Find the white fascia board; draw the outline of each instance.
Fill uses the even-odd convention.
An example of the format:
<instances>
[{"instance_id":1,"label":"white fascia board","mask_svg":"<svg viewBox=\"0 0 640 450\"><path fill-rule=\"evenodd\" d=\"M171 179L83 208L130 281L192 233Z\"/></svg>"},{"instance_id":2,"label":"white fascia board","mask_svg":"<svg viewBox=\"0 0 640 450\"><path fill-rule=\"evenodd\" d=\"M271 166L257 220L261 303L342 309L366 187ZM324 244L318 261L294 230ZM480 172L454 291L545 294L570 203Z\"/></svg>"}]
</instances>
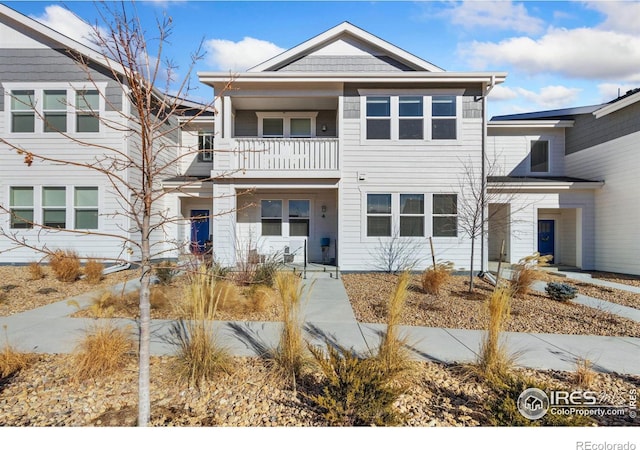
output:
<instances>
[{"instance_id":1,"label":"white fascia board","mask_svg":"<svg viewBox=\"0 0 640 450\"><path fill-rule=\"evenodd\" d=\"M431 72L443 72L444 70L412 54L347 22L344 22L270 59L249 69L248 72L263 72L279 66L289 61L295 60L314 49L334 39L342 34L349 34L380 48L385 52L399 59Z\"/></svg>"},{"instance_id":2,"label":"white fascia board","mask_svg":"<svg viewBox=\"0 0 640 450\"><path fill-rule=\"evenodd\" d=\"M640 101L640 92L638 92L628 97L611 104L605 106L597 110L592 113L597 119L624 108L639 101Z\"/></svg>"},{"instance_id":3,"label":"white fascia board","mask_svg":"<svg viewBox=\"0 0 640 450\"><path fill-rule=\"evenodd\" d=\"M496 182L498 183L488 182L487 186L487 190L496 192L507 191L529 191L533 190L540 191L579 190L592 189L601 189L604 185L604 181L594 181L592 182Z\"/></svg>"},{"instance_id":4,"label":"white fascia board","mask_svg":"<svg viewBox=\"0 0 640 450\"><path fill-rule=\"evenodd\" d=\"M574 120L510 120L508 121L492 121L488 122L488 128L569 128L574 126Z\"/></svg>"},{"instance_id":5,"label":"white fascia board","mask_svg":"<svg viewBox=\"0 0 640 450\"><path fill-rule=\"evenodd\" d=\"M331 82L335 83L344 82L373 82L402 83L409 82L413 83L420 82L475 83L485 83L493 81L497 84L504 82L507 74L503 72L441 72L437 73L427 72L398 72L390 73L370 72L364 73L342 72L310 72L306 73L292 72L246 72L237 75L233 78L232 85L237 85L244 82L285 83L312 83ZM198 72L199 80L206 84L220 83L229 81L229 74L222 72Z\"/></svg>"}]
</instances>

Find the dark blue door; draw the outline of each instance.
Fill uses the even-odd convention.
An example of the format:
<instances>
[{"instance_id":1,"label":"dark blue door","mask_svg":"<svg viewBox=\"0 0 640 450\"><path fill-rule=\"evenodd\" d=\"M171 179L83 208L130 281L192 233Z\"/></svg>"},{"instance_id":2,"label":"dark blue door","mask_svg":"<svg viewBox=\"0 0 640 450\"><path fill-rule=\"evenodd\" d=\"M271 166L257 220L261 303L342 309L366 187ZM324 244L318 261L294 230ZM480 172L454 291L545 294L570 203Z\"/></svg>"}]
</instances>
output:
<instances>
[{"instance_id":1,"label":"dark blue door","mask_svg":"<svg viewBox=\"0 0 640 450\"><path fill-rule=\"evenodd\" d=\"M538 252L542 255L554 255L554 246L555 242L554 235L554 220L538 220ZM553 258L552 260L549 262L553 262Z\"/></svg>"},{"instance_id":2,"label":"dark blue door","mask_svg":"<svg viewBox=\"0 0 640 450\"><path fill-rule=\"evenodd\" d=\"M199 254L204 252L207 246L209 239L209 218L210 214L209 210L191 210L191 252Z\"/></svg>"}]
</instances>

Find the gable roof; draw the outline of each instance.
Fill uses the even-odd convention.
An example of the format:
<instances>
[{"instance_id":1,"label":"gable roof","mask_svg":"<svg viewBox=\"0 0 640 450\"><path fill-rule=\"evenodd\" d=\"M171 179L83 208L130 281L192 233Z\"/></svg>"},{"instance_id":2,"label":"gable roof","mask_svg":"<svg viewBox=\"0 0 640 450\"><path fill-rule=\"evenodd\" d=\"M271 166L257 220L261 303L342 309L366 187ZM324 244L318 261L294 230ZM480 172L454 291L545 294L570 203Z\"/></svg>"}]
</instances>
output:
<instances>
[{"instance_id":1,"label":"gable roof","mask_svg":"<svg viewBox=\"0 0 640 450\"><path fill-rule=\"evenodd\" d=\"M428 62L348 22L344 22L288 50L262 63L251 68L246 72L258 72L275 71L298 59L316 51L342 38L354 38L379 51L383 54L417 71L438 72L443 72L443 69Z\"/></svg>"}]
</instances>

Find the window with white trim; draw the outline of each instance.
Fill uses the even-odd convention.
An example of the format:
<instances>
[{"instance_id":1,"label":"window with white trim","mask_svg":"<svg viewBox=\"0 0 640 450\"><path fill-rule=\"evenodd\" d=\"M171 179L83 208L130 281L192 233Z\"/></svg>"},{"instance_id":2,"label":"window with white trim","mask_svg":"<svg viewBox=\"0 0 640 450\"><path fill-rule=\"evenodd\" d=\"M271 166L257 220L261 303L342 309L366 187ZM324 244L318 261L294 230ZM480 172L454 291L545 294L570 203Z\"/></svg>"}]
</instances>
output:
<instances>
[{"instance_id":1,"label":"window with white trim","mask_svg":"<svg viewBox=\"0 0 640 450\"><path fill-rule=\"evenodd\" d=\"M424 212L424 194L400 194L400 237L424 237L425 220Z\"/></svg>"},{"instance_id":2,"label":"window with white trim","mask_svg":"<svg viewBox=\"0 0 640 450\"><path fill-rule=\"evenodd\" d=\"M392 198L391 194L367 194L367 207L366 211L367 215L367 237L391 237L392 233Z\"/></svg>"},{"instance_id":3,"label":"window with white trim","mask_svg":"<svg viewBox=\"0 0 640 450\"><path fill-rule=\"evenodd\" d=\"M433 194L433 207L432 218L433 222L432 233L434 237L457 237L457 194Z\"/></svg>"},{"instance_id":4,"label":"window with white trim","mask_svg":"<svg viewBox=\"0 0 640 450\"><path fill-rule=\"evenodd\" d=\"M261 200L261 223L262 227L261 236L282 236L282 200Z\"/></svg>"},{"instance_id":5,"label":"window with white trim","mask_svg":"<svg viewBox=\"0 0 640 450\"><path fill-rule=\"evenodd\" d=\"M75 229L98 229L98 187L75 187L74 192L74 225Z\"/></svg>"},{"instance_id":6,"label":"window with white trim","mask_svg":"<svg viewBox=\"0 0 640 450\"><path fill-rule=\"evenodd\" d=\"M316 123L317 112L256 112L258 119L258 136L264 138L304 138L315 137Z\"/></svg>"},{"instance_id":7,"label":"window with white trim","mask_svg":"<svg viewBox=\"0 0 640 450\"><path fill-rule=\"evenodd\" d=\"M289 229L289 236L309 236L310 212L310 200L289 200L288 203Z\"/></svg>"},{"instance_id":8,"label":"window with white trim","mask_svg":"<svg viewBox=\"0 0 640 450\"><path fill-rule=\"evenodd\" d=\"M549 140L538 140L536 141L531 141L530 158L530 171L533 173L544 173L549 172Z\"/></svg>"},{"instance_id":9,"label":"window with white trim","mask_svg":"<svg viewBox=\"0 0 640 450\"><path fill-rule=\"evenodd\" d=\"M11 92L11 131L14 133L33 133L35 130L35 92L32 90L15 90Z\"/></svg>"},{"instance_id":10,"label":"window with white trim","mask_svg":"<svg viewBox=\"0 0 640 450\"><path fill-rule=\"evenodd\" d=\"M214 133L210 132L200 131L198 134L198 156L197 158L199 162L213 162L214 137Z\"/></svg>"},{"instance_id":11,"label":"window with white trim","mask_svg":"<svg viewBox=\"0 0 640 450\"><path fill-rule=\"evenodd\" d=\"M424 136L424 127L423 98L420 96L401 96L399 99L399 116L398 129L399 140L408 139L421 140Z\"/></svg>"},{"instance_id":12,"label":"window with white trim","mask_svg":"<svg viewBox=\"0 0 640 450\"><path fill-rule=\"evenodd\" d=\"M434 95L432 98L432 127L431 138L434 140L453 140L457 138L457 129L456 96L452 95Z\"/></svg>"},{"instance_id":13,"label":"window with white trim","mask_svg":"<svg viewBox=\"0 0 640 450\"><path fill-rule=\"evenodd\" d=\"M34 216L34 188L32 187L15 186L10 188L10 228L15 229L29 229L33 228Z\"/></svg>"},{"instance_id":14,"label":"window with white trim","mask_svg":"<svg viewBox=\"0 0 640 450\"><path fill-rule=\"evenodd\" d=\"M100 103L99 92L96 90L78 90L76 93L76 132L81 133L99 132L100 114Z\"/></svg>"},{"instance_id":15,"label":"window with white trim","mask_svg":"<svg viewBox=\"0 0 640 450\"><path fill-rule=\"evenodd\" d=\"M43 104L44 132L67 132L67 90L44 90L43 95Z\"/></svg>"},{"instance_id":16,"label":"window with white trim","mask_svg":"<svg viewBox=\"0 0 640 450\"><path fill-rule=\"evenodd\" d=\"M366 135L367 139L391 139L391 97L387 96L385 97L367 97L366 102Z\"/></svg>"},{"instance_id":17,"label":"window with white trim","mask_svg":"<svg viewBox=\"0 0 640 450\"><path fill-rule=\"evenodd\" d=\"M44 226L55 228L66 228L66 187L42 187L42 222Z\"/></svg>"}]
</instances>

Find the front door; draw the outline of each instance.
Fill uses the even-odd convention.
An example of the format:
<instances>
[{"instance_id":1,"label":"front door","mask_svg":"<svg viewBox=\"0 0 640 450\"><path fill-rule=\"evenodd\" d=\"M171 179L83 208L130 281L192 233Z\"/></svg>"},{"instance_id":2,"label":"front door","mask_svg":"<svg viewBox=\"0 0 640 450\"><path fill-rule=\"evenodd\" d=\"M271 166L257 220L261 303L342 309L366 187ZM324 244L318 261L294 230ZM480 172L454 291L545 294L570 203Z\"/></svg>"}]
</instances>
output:
<instances>
[{"instance_id":1,"label":"front door","mask_svg":"<svg viewBox=\"0 0 640 450\"><path fill-rule=\"evenodd\" d=\"M193 253L200 254L204 252L209 244L209 222L210 210L191 210L190 214L191 220L191 252Z\"/></svg>"},{"instance_id":2,"label":"front door","mask_svg":"<svg viewBox=\"0 0 640 450\"><path fill-rule=\"evenodd\" d=\"M554 237L554 230L555 220L538 220L538 251L541 256L548 255L552 255L551 264L553 261L555 240Z\"/></svg>"}]
</instances>

